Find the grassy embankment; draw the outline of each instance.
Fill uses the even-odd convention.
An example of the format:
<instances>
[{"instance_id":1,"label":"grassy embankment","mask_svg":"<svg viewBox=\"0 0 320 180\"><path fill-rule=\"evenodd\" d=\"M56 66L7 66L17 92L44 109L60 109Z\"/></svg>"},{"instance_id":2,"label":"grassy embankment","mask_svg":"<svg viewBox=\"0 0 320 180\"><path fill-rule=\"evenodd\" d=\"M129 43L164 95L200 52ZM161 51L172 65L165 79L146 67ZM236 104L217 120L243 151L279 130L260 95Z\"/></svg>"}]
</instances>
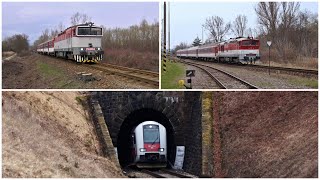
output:
<instances>
[{"instance_id":1,"label":"grassy embankment","mask_svg":"<svg viewBox=\"0 0 320 180\"><path fill-rule=\"evenodd\" d=\"M70 80L62 70L56 67L46 63L41 62L37 62L37 68L44 78L52 82L52 87L59 88L80 88L80 86L76 83L75 82Z\"/></svg>"},{"instance_id":2,"label":"grassy embankment","mask_svg":"<svg viewBox=\"0 0 320 180\"><path fill-rule=\"evenodd\" d=\"M167 70L164 74L163 67L163 62L161 62L161 88L164 89L184 89L184 87L179 86L178 81L182 79L184 79L185 73L185 67L183 64L179 63L171 62L167 61Z\"/></svg>"},{"instance_id":3,"label":"grassy embankment","mask_svg":"<svg viewBox=\"0 0 320 180\"><path fill-rule=\"evenodd\" d=\"M105 49L105 53L104 60L103 62L107 63L116 64L114 65L124 66L132 68L141 69L151 71L158 72L159 62L159 57L157 53L149 52L140 52L128 49Z\"/></svg>"},{"instance_id":4,"label":"grassy embankment","mask_svg":"<svg viewBox=\"0 0 320 180\"><path fill-rule=\"evenodd\" d=\"M315 89L319 88L318 87L318 81L317 79L313 79L302 77L296 79L292 79L289 81L293 84L302 85Z\"/></svg>"}]
</instances>

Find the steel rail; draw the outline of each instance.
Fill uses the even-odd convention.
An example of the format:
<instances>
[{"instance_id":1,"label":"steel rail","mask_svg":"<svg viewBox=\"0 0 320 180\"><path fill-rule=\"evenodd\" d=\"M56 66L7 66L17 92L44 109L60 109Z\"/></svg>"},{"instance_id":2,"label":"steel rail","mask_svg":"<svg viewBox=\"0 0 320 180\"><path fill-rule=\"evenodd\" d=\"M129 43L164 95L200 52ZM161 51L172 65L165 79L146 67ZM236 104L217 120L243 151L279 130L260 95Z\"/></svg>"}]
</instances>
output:
<instances>
[{"instance_id":1,"label":"steel rail","mask_svg":"<svg viewBox=\"0 0 320 180\"><path fill-rule=\"evenodd\" d=\"M253 85L246 81L241 79L240 78L233 75L229 73L219 69L211 67L211 66L201 64L190 62L180 61L183 63L198 67L199 68L203 70L205 69L198 66L203 66L208 68L213 69L227 75L232 78L235 79L246 86L250 89L258 89L258 87ZM206 69L205 71L207 72ZM225 89L227 89L226 87Z\"/></svg>"}]
</instances>

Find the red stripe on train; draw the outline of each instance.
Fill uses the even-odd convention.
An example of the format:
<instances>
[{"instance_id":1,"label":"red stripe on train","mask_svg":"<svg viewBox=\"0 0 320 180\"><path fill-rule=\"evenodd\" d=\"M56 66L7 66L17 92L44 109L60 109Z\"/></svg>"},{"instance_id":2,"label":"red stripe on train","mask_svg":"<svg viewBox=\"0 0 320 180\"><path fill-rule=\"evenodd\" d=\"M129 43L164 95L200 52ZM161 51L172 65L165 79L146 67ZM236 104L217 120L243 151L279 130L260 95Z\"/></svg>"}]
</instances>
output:
<instances>
[{"instance_id":1,"label":"red stripe on train","mask_svg":"<svg viewBox=\"0 0 320 180\"><path fill-rule=\"evenodd\" d=\"M155 143L153 144L149 143L151 144L145 143L144 142L144 147L146 150L146 152L157 151L159 151L160 145L160 143Z\"/></svg>"}]
</instances>

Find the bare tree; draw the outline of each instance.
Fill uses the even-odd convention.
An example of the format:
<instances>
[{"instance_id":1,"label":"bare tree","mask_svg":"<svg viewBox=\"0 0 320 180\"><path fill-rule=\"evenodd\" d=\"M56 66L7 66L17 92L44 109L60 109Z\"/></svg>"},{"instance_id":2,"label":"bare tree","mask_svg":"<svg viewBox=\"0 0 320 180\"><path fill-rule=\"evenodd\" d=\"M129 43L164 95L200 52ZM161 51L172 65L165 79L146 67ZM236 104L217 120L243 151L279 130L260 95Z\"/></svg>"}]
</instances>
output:
<instances>
[{"instance_id":1,"label":"bare tree","mask_svg":"<svg viewBox=\"0 0 320 180\"><path fill-rule=\"evenodd\" d=\"M244 15L238 15L233 23L233 27L232 30L234 34L238 37L243 37L246 30L247 24L248 21L246 16Z\"/></svg>"},{"instance_id":2,"label":"bare tree","mask_svg":"<svg viewBox=\"0 0 320 180\"><path fill-rule=\"evenodd\" d=\"M129 49L142 52L158 52L159 48L159 22L154 22L153 24L149 24L146 20L142 20L140 24L131 26L128 28L116 28L110 29L104 28L103 40L102 43L104 48L115 49Z\"/></svg>"},{"instance_id":3,"label":"bare tree","mask_svg":"<svg viewBox=\"0 0 320 180\"><path fill-rule=\"evenodd\" d=\"M278 2L259 2L256 8L255 9L256 12L258 17L258 23L262 26L263 30L267 32L267 34L271 36L272 40L275 38L276 34L276 30L278 26L279 7L280 7Z\"/></svg>"},{"instance_id":4,"label":"bare tree","mask_svg":"<svg viewBox=\"0 0 320 180\"><path fill-rule=\"evenodd\" d=\"M251 37L258 37L259 35L259 33L257 29L255 28L248 28L245 33L246 36Z\"/></svg>"},{"instance_id":5,"label":"bare tree","mask_svg":"<svg viewBox=\"0 0 320 180\"><path fill-rule=\"evenodd\" d=\"M88 16L88 15L77 12L76 14L75 12L75 14L71 16L71 25L76 25L81 23L85 23L91 21L91 17Z\"/></svg>"},{"instance_id":6,"label":"bare tree","mask_svg":"<svg viewBox=\"0 0 320 180\"><path fill-rule=\"evenodd\" d=\"M175 52L181 49L184 49L190 47L186 44L188 43L184 43L182 42L178 45L176 45L172 52L173 54L177 53Z\"/></svg>"},{"instance_id":7,"label":"bare tree","mask_svg":"<svg viewBox=\"0 0 320 180\"><path fill-rule=\"evenodd\" d=\"M64 31L66 29L62 22L61 21L58 25L57 29L59 33L62 31Z\"/></svg>"},{"instance_id":8,"label":"bare tree","mask_svg":"<svg viewBox=\"0 0 320 180\"><path fill-rule=\"evenodd\" d=\"M285 62L289 59L293 59L295 55L292 52L294 48L294 43L293 45L292 39L296 37L291 37L294 31L293 27L297 21L297 15L300 5L299 3L291 2L281 2L281 7L279 17L280 21L279 26L277 32L279 37L275 39L275 44L277 48L277 50L280 56Z\"/></svg>"},{"instance_id":9,"label":"bare tree","mask_svg":"<svg viewBox=\"0 0 320 180\"><path fill-rule=\"evenodd\" d=\"M228 23L224 24L224 22L222 18L218 16L212 16L208 18L207 18L204 26L210 33L215 42L217 42L222 41L224 37L229 31L231 27L231 23Z\"/></svg>"},{"instance_id":10,"label":"bare tree","mask_svg":"<svg viewBox=\"0 0 320 180\"><path fill-rule=\"evenodd\" d=\"M81 18L81 14L79 12L75 13L75 14L71 16L71 25L75 25L79 24Z\"/></svg>"},{"instance_id":11,"label":"bare tree","mask_svg":"<svg viewBox=\"0 0 320 180\"><path fill-rule=\"evenodd\" d=\"M81 19L81 23L83 23L83 24L87 22L91 22L91 20L92 18L85 14L82 14Z\"/></svg>"},{"instance_id":12,"label":"bare tree","mask_svg":"<svg viewBox=\"0 0 320 180\"><path fill-rule=\"evenodd\" d=\"M24 34L17 34L3 40L2 44L5 45L3 50L11 50L15 52L20 53L24 51L27 51L29 48L28 36Z\"/></svg>"},{"instance_id":13,"label":"bare tree","mask_svg":"<svg viewBox=\"0 0 320 180\"><path fill-rule=\"evenodd\" d=\"M297 3L293 2L281 2L281 4L282 10L280 14L281 20L281 25L280 23L281 28L285 29L289 29L290 28L297 22L298 17L298 13L300 5L300 4L298 1Z\"/></svg>"}]
</instances>

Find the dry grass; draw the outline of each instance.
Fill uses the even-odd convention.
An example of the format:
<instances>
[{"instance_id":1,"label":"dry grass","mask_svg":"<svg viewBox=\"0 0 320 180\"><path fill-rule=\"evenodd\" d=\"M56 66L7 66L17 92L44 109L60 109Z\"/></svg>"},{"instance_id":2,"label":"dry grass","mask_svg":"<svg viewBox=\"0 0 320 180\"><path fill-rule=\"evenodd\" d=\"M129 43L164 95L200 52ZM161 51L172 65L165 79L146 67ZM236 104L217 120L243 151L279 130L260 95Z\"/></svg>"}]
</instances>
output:
<instances>
[{"instance_id":1,"label":"dry grass","mask_svg":"<svg viewBox=\"0 0 320 180\"><path fill-rule=\"evenodd\" d=\"M147 70L157 72L159 71L159 59L158 54L149 52L141 52L135 51L128 49L105 49L105 53L104 62L118 65L123 66L134 68Z\"/></svg>"},{"instance_id":2,"label":"dry grass","mask_svg":"<svg viewBox=\"0 0 320 180\"><path fill-rule=\"evenodd\" d=\"M29 51L23 50L25 51L20 52L19 55L21 57L30 56L31 54L31 52Z\"/></svg>"},{"instance_id":3,"label":"dry grass","mask_svg":"<svg viewBox=\"0 0 320 180\"><path fill-rule=\"evenodd\" d=\"M221 106L221 125L223 164L223 169L228 177L293 177L297 178L308 177L318 177L318 111L317 92L228 92L223 94L223 100Z\"/></svg>"},{"instance_id":4,"label":"dry grass","mask_svg":"<svg viewBox=\"0 0 320 180\"><path fill-rule=\"evenodd\" d=\"M6 52L2 52L2 57L4 58L12 56L15 52L11 51L4 51Z\"/></svg>"},{"instance_id":5,"label":"dry grass","mask_svg":"<svg viewBox=\"0 0 320 180\"><path fill-rule=\"evenodd\" d=\"M312 69L317 70L318 68L318 58L306 57L299 57L291 56L293 57L288 57L289 60L285 61L283 59L279 58L274 58L278 56L277 55L274 51L271 51L271 60L270 64L273 66L286 67L293 68L297 68ZM268 65L269 61L269 55L268 51L264 50L261 50L261 61L260 59L261 64Z\"/></svg>"},{"instance_id":6,"label":"dry grass","mask_svg":"<svg viewBox=\"0 0 320 180\"><path fill-rule=\"evenodd\" d=\"M63 178L68 177L99 177L103 178L110 177L124 177L111 161L98 155L99 145L90 121L88 121L87 113L79 103L75 98L82 95L76 92L3 92L3 123L2 121L3 130L2 138L3 142L2 151L3 163L2 167L3 177L10 178L22 177L26 178L47 177Z\"/></svg>"}]
</instances>

